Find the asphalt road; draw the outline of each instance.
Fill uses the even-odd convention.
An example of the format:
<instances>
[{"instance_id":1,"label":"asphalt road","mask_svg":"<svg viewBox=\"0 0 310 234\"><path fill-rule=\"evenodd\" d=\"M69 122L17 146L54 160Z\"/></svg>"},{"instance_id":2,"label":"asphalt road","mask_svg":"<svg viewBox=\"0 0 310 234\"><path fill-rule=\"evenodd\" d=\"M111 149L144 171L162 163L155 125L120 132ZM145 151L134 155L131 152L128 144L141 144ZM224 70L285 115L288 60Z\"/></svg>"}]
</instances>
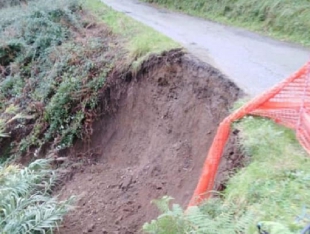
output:
<instances>
[{"instance_id":1,"label":"asphalt road","mask_svg":"<svg viewBox=\"0 0 310 234\"><path fill-rule=\"evenodd\" d=\"M252 96L256 95L271 87L294 72L310 59L310 50L297 45L274 40L245 30L226 26L216 23L154 7L136 0L101 0L106 4L116 10L124 13L164 34L178 42L190 52L202 60L211 64L219 69L225 74L247 93Z\"/></svg>"}]
</instances>

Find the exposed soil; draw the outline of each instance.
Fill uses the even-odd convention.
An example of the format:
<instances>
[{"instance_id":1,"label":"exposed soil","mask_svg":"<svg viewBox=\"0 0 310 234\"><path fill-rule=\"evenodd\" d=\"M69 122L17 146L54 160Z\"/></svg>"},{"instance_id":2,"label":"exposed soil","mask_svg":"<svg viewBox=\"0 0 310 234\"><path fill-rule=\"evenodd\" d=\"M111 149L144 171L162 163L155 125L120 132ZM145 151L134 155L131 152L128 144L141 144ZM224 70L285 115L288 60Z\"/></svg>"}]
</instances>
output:
<instances>
[{"instance_id":1,"label":"exposed soil","mask_svg":"<svg viewBox=\"0 0 310 234\"><path fill-rule=\"evenodd\" d=\"M71 152L71 157L78 157L84 154L88 160L86 164L74 167L74 171L64 185L60 193L60 198L66 198L71 195L77 195L76 209L67 215L59 232L63 234L92 233L139 233L144 222L149 221L158 215L157 209L149 201L167 195L174 197L176 202L185 207L190 198L198 180L205 157L219 123L228 114L228 109L231 105L240 95L240 90L219 72L210 66L201 62L179 50L175 50L160 56L152 56L141 68L136 74L129 73L123 74L116 72L112 73L103 94L102 101L103 109L115 110L105 115L94 125L94 131L91 141L87 144L78 143ZM236 139L232 138L227 148L221 171L226 171L240 164L238 149ZM229 173L220 173L216 185L219 189Z\"/></svg>"}]
</instances>

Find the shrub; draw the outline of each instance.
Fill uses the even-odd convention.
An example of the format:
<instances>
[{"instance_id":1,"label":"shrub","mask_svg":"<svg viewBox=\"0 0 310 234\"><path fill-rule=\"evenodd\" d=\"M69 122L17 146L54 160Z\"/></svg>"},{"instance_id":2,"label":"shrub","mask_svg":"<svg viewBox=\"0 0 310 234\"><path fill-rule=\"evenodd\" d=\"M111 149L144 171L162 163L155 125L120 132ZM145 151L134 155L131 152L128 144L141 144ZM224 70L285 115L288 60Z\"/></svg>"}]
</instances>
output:
<instances>
[{"instance_id":1,"label":"shrub","mask_svg":"<svg viewBox=\"0 0 310 234\"><path fill-rule=\"evenodd\" d=\"M75 138L81 138L91 133L90 124L84 125L85 120L89 123L94 119L98 93L105 81L106 76L112 66L114 56L109 53L108 45L109 41L103 34L85 39L85 24L80 15L81 9L78 0L60 0L50 1L39 0L28 3L27 8L17 7L0 10L0 61L0 110L0 119L2 119L0 141L3 136L10 137L12 154L20 155L34 148L39 149L48 142L52 141L52 148L59 149L70 146ZM16 107L14 113L8 113L7 109L12 106Z\"/></svg>"}]
</instances>

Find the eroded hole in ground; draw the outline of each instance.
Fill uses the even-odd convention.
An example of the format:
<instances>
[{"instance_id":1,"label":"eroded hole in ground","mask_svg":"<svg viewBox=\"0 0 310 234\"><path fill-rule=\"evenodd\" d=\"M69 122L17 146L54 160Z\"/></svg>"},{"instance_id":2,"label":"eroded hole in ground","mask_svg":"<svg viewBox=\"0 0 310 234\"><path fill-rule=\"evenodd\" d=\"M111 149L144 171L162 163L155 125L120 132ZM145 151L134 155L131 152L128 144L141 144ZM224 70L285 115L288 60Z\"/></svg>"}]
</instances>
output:
<instances>
[{"instance_id":1,"label":"eroded hole in ground","mask_svg":"<svg viewBox=\"0 0 310 234\"><path fill-rule=\"evenodd\" d=\"M215 69L179 51L172 51L161 56L154 56L148 61L143 64L141 70L135 75L128 74L120 76L113 74L111 80L103 98L106 107L110 106L116 109L115 114L105 115L95 125L92 139L88 145L76 145L74 154L78 156L82 152L90 152L95 159L87 166L80 166L62 188L61 195L62 199L71 195L78 195L77 207L66 217L63 225L60 229L60 233L73 234L86 232L99 233L139 233L144 222L149 221L158 215L157 209L149 202L166 194L174 197L176 203L186 206L193 192L197 182L207 153L219 123L227 114L232 104L240 95L240 90ZM237 154L234 140L226 150L231 157ZM222 170L226 171L225 166L221 165ZM216 185L221 187L221 181Z\"/></svg>"}]
</instances>

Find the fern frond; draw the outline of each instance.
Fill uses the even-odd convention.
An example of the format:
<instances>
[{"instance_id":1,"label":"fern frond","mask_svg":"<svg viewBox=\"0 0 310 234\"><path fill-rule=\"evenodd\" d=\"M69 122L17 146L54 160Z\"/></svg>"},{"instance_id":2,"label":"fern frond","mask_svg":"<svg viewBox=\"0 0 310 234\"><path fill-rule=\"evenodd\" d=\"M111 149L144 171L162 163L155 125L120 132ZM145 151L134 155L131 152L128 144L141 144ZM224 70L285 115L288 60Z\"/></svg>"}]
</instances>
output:
<instances>
[{"instance_id":1,"label":"fern frond","mask_svg":"<svg viewBox=\"0 0 310 234\"><path fill-rule=\"evenodd\" d=\"M186 212L178 205L173 204L172 209L169 209L169 202L172 198L165 197L162 199L155 202L163 212L156 220L152 220L152 222L144 224L143 229L146 233L166 234L170 233L203 234L226 234L230 233L234 234L243 233L247 230L249 226L253 224L254 220L254 216L249 212L244 212L240 214L236 214L236 208L232 205L223 204L217 199L212 200L200 207L196 206L190 207Z\"/></svg>"},{"instance_id":2,"label":"fern frond","mask_svg":"<svg viewBox=\"0 0 310 234\"><path fill-rule=\"evenodd\" d=\"M58 226L58 224L67 211L71 208L72 198L64 202L58 202L56 198L52 198L49 191L56 178L55 174L49 169L50 165L48 160L44 159L40 159L32 163L26 168L21 168L13 165L5 167L0 165L0 227L1 233L19 234L20 233L44 233Z\"/></svg>"}]
</instances>

